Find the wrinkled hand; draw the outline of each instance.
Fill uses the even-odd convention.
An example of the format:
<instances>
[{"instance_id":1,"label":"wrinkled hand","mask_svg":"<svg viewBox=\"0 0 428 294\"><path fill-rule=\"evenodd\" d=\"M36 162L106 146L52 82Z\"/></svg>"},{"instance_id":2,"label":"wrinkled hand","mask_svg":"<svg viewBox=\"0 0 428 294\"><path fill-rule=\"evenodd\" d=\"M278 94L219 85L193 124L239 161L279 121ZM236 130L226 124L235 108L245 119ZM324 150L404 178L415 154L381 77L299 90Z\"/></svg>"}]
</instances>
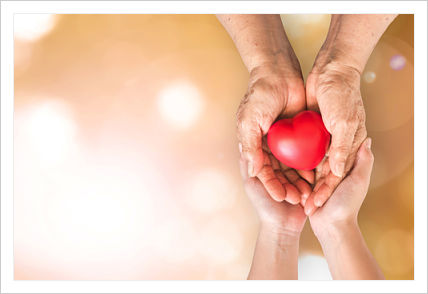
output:
<instances>
[{"instance_id":1,"label":"wrinkled hand","mask_svg":"<svg viewBox=\"0 0 428 294\"><path fill-rule=\"evenodd\" d=\"M245 190L248 196L259 216L261 225L270 230L293 236L299 236L302 230L307 217L304 212L303 208L300 204L294 205L285 202L277 202L271 198L261 182L257 177L248 177L247 168L247 161L241 157L240 162L240 167L241 173L244 183Z\"/></svg>"},{"instance_id":2,"label":"wrinkled hand","mask_svg":"<svg viewBox=\"0 0 428 294\"><path fill-rule=\"evenodd\" d=\"M358 151L353 169L347 177L340 183L335 191L323 207L317 209L315 213L309 217L312 229L317 236L322 235L328 228L340 226L343 224L356 223L359 210L365 198L369 185L374 158L370 148L371 143L371 139L367 138L360 147Z\"/></svg>"},{"instance_id":3,"label":"wrinkled hand","mask_svg":"<svg viewBox=\"0 0 428 294\"><path fill-rule=\"evenodd\" d=\"M306 93L308 109L320 111L325 125L332 136L330 147L327 156L319 165L316 169L316 183L309 198L303 198L303 202L305 206L305 211L309 216L315 211L317 207L321 207L327 200L352 166L359 146L367 136L365 124L365 112L360 91L360 73L354 68L331 62L320 68L313 70L308 77L306 88Z\"/></svg>"},{"instance_id":4,"label":"wrinkled hand","mask_svg":"<svg viewBox=\"0 0 428 294\"><path fill-rule=\"evenodd\" d=\"M267 146L265 137L270 127L276 119L293 116L306 108L304 84L300 73L279 64L265 64L251 70L248 90L239 107L237 115L238 135L242 155L248 164L248 175L252 177L257 176L271 197L277 201L285 200L294 204L299 203L302 197L308 197L312 190L308 183L313 183L314 179L313 171L298 171L286 167L276 160Z\"/></svg>"}]
</instances>

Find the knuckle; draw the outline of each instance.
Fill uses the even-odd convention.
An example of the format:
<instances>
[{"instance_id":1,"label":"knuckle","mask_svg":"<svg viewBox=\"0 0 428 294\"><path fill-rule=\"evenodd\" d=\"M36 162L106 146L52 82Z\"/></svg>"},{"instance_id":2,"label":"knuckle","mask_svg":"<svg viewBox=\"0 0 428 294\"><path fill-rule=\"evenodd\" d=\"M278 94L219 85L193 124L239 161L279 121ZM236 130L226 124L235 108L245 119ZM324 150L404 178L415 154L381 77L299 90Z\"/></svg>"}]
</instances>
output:
<instances>
[{"instance_id":1,"label":"knuckle","mask_svg":"<svg viewBox=\"0 0 428 294\"><path fill-rule=\"evenodd\" d=\"M246 117L245 117L242 119L238 120L238 130L240 133L241 137L248 137L248 135L251 135L255 128L256 123L250 118Z\"/></svg>"},{"instance_id":2,"label":"knuckle","mask_svg":"<svg viewBox=\"0 0 428 294\"><path fill-rule=\"evenodd\" d=\"M333 150L333 154L332 157L337 161L345 161L347 158L349 152L349 148L347 146L341 145L342 146L338 146Z\"/></svg>"},{"instance_id":3,"label":"knuckle","mask_svg":"<svg viewBox=\"0 0 428 294\"><path fill-rule=\"evenodd\" d=\"M337 117L334 117L331 122L332 128L334 133L335 132L340 131L348 128L349 122L347 119L341 116Z\"/></svg>"},{"instance_id":4,"label":"knuckle","mask_svg":"<svg viewBox=\"0 0 428 294\"><path fill-rule=\"evenodd\" d=\"M272 112L268 111L263 111L265 112L259 112L257 116L258 116L258 121L260 122L260 126L264 132L267 132L270 127L275 119L275 118Z\"/></svg>"}]
</instances>

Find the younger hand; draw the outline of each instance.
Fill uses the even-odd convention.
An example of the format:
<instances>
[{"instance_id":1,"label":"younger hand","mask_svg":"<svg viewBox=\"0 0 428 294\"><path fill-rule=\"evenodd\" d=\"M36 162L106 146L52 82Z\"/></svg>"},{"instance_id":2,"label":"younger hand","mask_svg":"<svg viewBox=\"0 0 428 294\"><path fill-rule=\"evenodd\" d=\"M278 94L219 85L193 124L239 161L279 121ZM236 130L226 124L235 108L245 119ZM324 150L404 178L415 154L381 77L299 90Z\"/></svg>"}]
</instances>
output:
<instances>
[{"instance_id":1,"label":"younger hand","mask_svg":"<svg viewBox=\"0 0 428 294\"><path fill-rule=\"evenodd\" d=\"M374 158L370 148L371 146L371 139L367 138L361 145L357 153L354 166L350 173L339 185L324 206L316 210L314 214L309 217L312 229L317 237L326 233L330 228L334 228L339 226L344 227L348 224L356 224L358 213L366 195L369 185Z\"/></svg>"},{"instance_id":2,"label":"younger hand","mask_svg":"<svg viewBox=\"0 0 428 294\"><path fill-rule=\"evenodd\" d=\"M278 202L272 199L264 187L261 181L256 177L248 178L247 165L246 161L241 156L240 163L241 176L243 177L245 190L257 213L260 219L261 226L266 228L270 231L274 231L277 233L299 237L307 218L303 208L300 204L293 205L284 201L282 202Z\"/></svg>"}]
</instances>

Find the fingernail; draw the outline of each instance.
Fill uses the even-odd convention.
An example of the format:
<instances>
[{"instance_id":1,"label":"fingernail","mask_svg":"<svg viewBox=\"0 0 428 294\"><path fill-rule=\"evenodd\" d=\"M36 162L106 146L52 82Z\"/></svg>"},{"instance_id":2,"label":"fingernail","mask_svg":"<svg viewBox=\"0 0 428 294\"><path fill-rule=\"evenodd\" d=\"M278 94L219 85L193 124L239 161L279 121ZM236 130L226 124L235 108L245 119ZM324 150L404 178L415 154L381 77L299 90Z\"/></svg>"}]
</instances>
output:
<instances>
[{"instance_id":1,"label":"fingernail","mask_svg":"<svg viewBox=\"0 0 428 294\"><path fill-rule=\"evenodd\" d=\"M345 163L343 162L336 164L335 168L334 173L337 177L342 177L344 171L345 165Z\"/></svg>"},{"instance_id":2,"label":"fingernail","mask_svg":"<svg viewBox=\"0 0 428 294\"><path fill-rule=\"evenodd\" d=\"M238 145L239 151L242 155L242 145L240 142Z\"/></svg>"},{"instance_id":3,"label":"fingernail","mask_svg":"<svg viewBox=\"0 0 428 294\"><path fill-rule=\"evenodd\" d=\"M254 173L253 169L253 165L251 161L249 161L248 164L248 175L249 177L253 177L254 176L253 173Z\"/></svg>"},{"instance_id":4,"label":"fingernail","mask_svg":"<svg viewBox=\"0 0 428 294\"><path fill-rule=\"evenodd\" d=\"M370 138L369 137L366 141L366 145L367 149L371 149L372 139Z\"/></svg>"},{"instance_id":5,"label":"fingernail","mask_svg":"<svg viewBox=\"0 0 428 294\"><path fill-rule=\"evenodd\" d=\"M307 209L306 206L304 211L307 216L310 216L312 211L312 209Z\"/></svg>"},{"instance_id":6,"label":"fingernail","mask_svg":"<svg viewBox=\"0 0 428 294\"><path fill-rule=\"evenodd\" d=\"M315 206L320 207L321 207L323 203L322 204L321 200L319 200L318 198L314 200L314 202Z\"/></svg>"}]
</instances>

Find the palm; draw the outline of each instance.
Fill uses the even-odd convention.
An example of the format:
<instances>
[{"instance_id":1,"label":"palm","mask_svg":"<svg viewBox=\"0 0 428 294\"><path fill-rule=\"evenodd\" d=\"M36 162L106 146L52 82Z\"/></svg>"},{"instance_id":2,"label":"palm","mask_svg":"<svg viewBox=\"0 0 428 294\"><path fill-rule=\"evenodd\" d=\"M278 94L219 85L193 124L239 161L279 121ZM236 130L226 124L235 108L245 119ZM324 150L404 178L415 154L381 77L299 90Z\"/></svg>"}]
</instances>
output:
<instances>
[{"instance_id":1,"label":"palm","mask_svg":"<svg viewBox=\"0 0 428 294\"><path fill-rule=\"evenodd\" d=\"M266 136L262 137L263 161L263 167L257 176L263 184L270 195L273 195L275 200L285 200L290 203L295 204L301 202L301 198L307 198L312 190L308 182L313 183L315 174L311 171L298 171L282 164L275 158L266 143ZM284 101L277 101L276 105L284 105L278 118L279 119L291 117L301 111L305 110L306 105L305 96L305 92L302 81L298 79L289 86L285 92L285 96L272 94L275 99ZM285 195L283 198L277 195Z\"/></svg>"},{"instance_id":2,"label":"palm","mask_svg":"<svg viewBox=\"0 0 428 294\"><path fill-rule=\"evenodd\" d=\"M354 166L347 177L340 183L328 201L311 216L310 217L311 224L315 231L320 231L324 225L331 223L339 223L351 219L355 219L367 193L370 181L371 172L374 158L367 144L362 143L360 149L357 154L357 158ZM366 141L370 144L371 141Z\"/></svg>"},{"instance_id":3,"label":"palm","mask_svg":"<svg viewBox=\"0 0 428 294\"><path fill-rule=\"evenodd\" d=\"M255 178L250 178L246 180L245 187L248 195L262 222L263 223L267 223L283 230L299 233L303 228L306 218L303 207L299 204L295 205L285 202L277 202L271 198L259 179Z\"/></svg>"},{"instance_id":4,"label":"palm","mask_svg":"<svg viewBox=\"0 0 428 294\"><path fill-rule=\"evenodd\" d=\"M340 184L332 195L323 207L319 208L310 218L312 226L322 226L322 224L333 221L339 221L343 220L347 218L346 212L349 208L353 206L352 202L360 200L355 197L352 197L355 193L356 186L350 178L345 178Z\"/></svg>"}]
</instances>

